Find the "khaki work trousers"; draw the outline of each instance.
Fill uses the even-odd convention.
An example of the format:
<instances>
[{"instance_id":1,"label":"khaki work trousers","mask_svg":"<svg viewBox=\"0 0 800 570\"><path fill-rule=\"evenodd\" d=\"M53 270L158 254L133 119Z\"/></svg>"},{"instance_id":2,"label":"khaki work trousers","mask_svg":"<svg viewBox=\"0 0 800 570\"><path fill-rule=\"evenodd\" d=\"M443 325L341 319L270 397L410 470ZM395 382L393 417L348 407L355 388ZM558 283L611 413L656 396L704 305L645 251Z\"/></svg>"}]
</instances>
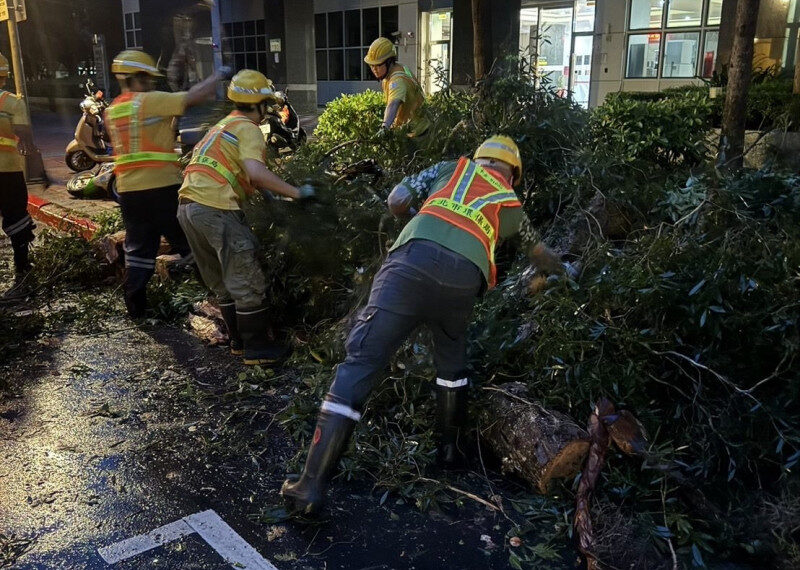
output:
<instances>
[{"instance_id":1,"label":"khaki work trousers","mask_svg":"<svg viewBox=\"0 0 800 570\"><path fill-rule=\"evenodd\" d=\"M222 304L233 299L238 310L256 309L262 306L265 298L266 288L265 278L257 258L257 239L249 227L241 210L223 210L206 206L198 203L184 203L178 207L178 220L185 233L195 257L200 274L207 287L216 295Z\"/></svg>"}]
</instances>

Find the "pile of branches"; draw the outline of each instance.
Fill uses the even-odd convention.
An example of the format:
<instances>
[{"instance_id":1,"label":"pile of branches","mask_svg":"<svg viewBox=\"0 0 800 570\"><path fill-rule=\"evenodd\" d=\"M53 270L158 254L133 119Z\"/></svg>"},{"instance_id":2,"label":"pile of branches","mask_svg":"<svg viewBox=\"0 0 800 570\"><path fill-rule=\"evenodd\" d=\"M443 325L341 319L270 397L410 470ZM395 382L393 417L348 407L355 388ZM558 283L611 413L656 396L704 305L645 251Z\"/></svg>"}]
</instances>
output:
<instances>
[{"instance_id":1,"label":"pile of branches","mask_svg":"<svg viewBox=\"0 0 800 570\"><path fill-rule=\"evenodd\" d=\"M530 397L581 422L603 396L636 414L651 436L643 459L610 458L596 494L596 548L601 561L620 567L671 567L679 561L703 565L705 560L750 560L788 568L799 563L797 506L780 510L775 506L799 493L795 466L800 458L800 413L797 356L800 345L800 177L775 171L746 172L722 179L707 160L711 110L691 100L648 112L629 103L587 112L560 97L541 79L529 75L511 58L474 90L438 92L428 103L436 124L430 136L418 142L399 135L386 140L373 140L383 108L379 94L346 96L328 105L314 139L291 160L271 166L297 184L310 179L325 188L318 203L306 206L277 201L258 202L247 212L263 244L274 313L293 331L299 347L294 363L302 371L283 421L304 449L317 407L331 380L331 367L343 356L342 340L400 224L387 215L384 200L399 179L437 162L468 154L488 135L504 132L518 140L526 164L520 194L530 222L520 242L507 244L499 254L505 280L479 303L469 345L474 376L482 385L523 382ZM344 476L364 478L426 508L453 498L424 475L434 456L431 362L424 331L405 344L375 395L355 439L359 452L343 458ZM523 243L542 240L580 271L572 277L530 267ZM549 546L511 555L519 568L541 556ZM486 391L475 390L475 412L485 404ZM561 497L575 497L568 483L557 491ZM563 539L569 529L555 524Z\"/></svg>"}]
</instances>

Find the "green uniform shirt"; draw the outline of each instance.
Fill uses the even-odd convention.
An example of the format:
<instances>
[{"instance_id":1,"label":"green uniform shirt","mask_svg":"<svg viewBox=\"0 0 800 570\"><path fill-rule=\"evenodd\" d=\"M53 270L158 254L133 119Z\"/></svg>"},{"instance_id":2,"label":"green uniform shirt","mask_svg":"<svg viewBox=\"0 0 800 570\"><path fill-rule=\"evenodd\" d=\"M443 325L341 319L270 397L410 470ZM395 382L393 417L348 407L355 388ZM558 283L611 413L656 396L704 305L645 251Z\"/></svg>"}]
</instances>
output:
<instances>
[{"instance_id":1,"label":"green uniform shirt","mask_svg":"<svg viewBox=\"0 0 800 570\"><path fill-rule=\"evenodd\" d=\"M471 234L435 216L417 215L405 226L400 235L391 248L393 250L413 239L423 239L435 242L469 259L482 271L488 284L490 271L489 261L483 244ZM418 210L429 196L445 187L456 170L457 161L444 161L436 164L415 175L405 177L393 190L389 198L389 202L404 203ZM504 239L512 236L518 232L524 214L521 207L505 207L500 209L500 219L499 238Z\"/></svg>"}]
</instances>

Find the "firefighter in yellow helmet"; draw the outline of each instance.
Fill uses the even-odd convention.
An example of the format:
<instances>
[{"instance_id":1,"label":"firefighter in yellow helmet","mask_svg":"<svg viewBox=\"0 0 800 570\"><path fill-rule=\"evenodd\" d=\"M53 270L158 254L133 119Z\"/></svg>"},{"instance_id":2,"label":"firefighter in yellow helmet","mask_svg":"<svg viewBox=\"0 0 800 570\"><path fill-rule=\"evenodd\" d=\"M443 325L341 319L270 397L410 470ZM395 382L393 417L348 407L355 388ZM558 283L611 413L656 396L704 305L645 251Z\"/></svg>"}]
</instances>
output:
<instances>
[{"instance_id":1,"label":"firefighter in yellow helmet","mask_svg":"<svg viewBox=\"0 0 800 570\"><path fill-rule=\"evenodd\" d=\"M286 480L281 491L290 511L314 514L322 505L327 485L368 398L392 354L419 325L426 324L431 331L434 343L440 462L444 467L458 463L463 451L467 391L469 382L466 366L466 332L476 297L496 283L494 253L497 242L518 232L523 215L521 205L512 187L520 181L522 164L517 145L508 136L493 136L482 143L472 158L441 162L419 173L405 178L393 189L388 199L390 211L397 216L414 215L395 242L386 260L376 275L369 298L346 342L346 359L336 367L335 378L322 404L303 473L299 478Z\"/></svg>"},{"instance_id":2,"label":"firefighter in yellow helmet","mask_svg":"<svg viewBox=\"0 0 800 570\"><path fill-rule=\"evenodd\" d=\"M372 43L364 59L369 66L374 76L380 81L386 104L384 115L379 134L384 134L393 128L408 124L409 129L408 133L410 137L422 136L430 126L424 106L425 97L422 88L407 66L398 63L396 48L392 41L384 37L380 37Z\"/></svg>"},{"instance_id":3,"label":"firefighter in yellow helmet","mask_svg":"<svg viewBox=\"0 0 800 570\"><path fill-rule=\"evenodd\" d=\"M204 102L213 96L217 82L225 77L228 70L224 69L194 86L187 92L168 93L154 90L155 80L163 75L150 55L136 50L127 50L117 54L112 63L111 70L119 81L122 93L111 104L104 114L114 153L117 190L126 234L124 247L126 270L124 293L127 310L131 318L142 318L147 308L146 286L153 273L161 236L166 237L175 253L181 254L185 263L192 261L190 248L176 218L178 190L182 181L172 122L173 117L182 115L186 108Z\"/></svg>"},{"instance_id":4,"label":"firefighter in yellow helmet","mask_svg":"<svg viewBox=\"0 0 800 570\"><path fill-rule=\"evenodd\" d=\"M24 276L30 270L29 247L34 238L33 230L35 226L27 211L28 193L23 171L25 158L21 155L27 153L27 149L20 136L23 135L19 127L27 123L27 115L24 100L3 88L9 75L9 61L0 53L0 213L3 231L7 234L12 245L15 274L15 285L4 295L8 297L21 295L25 293Z\"/></svg>"},{"instance_id":5,"label":"firefighter in yellow helmet","mask_svg":"<svg viewBox=\"0 0 800 570\"><path fill-rule=\"evenodd\" d=\"M265 117L267 106L277 102L272 82L259 71L245 69L236 74L228 87L227 96L235 105L236 109L215 125L195 147L179 196L178 219L188 239L203 281L216 294L229 335L231 353L244 355L244 363L268 365L278 362L287 352L286 347L269 342L267 334L270 323L264 301L266 294L266 282L257 258L257 243L240 207L257 189L296 199L306 199L314 196L314 189L309 184L297 188L285 182L265 166L265 140L258 125Z\"/></svg>"}]
</instances>

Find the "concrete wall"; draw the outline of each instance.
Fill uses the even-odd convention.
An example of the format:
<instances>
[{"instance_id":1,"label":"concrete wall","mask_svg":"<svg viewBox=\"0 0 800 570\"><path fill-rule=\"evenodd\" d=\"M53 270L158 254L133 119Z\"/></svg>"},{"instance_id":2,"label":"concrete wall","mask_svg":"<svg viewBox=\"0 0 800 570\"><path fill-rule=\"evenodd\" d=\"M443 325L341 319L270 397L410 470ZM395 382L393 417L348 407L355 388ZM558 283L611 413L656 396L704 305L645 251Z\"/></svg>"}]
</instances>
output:
<instances>
[{"instance_id":1,"label":"concrete wall","mask_svg":"<svg viewBox=\"0 0 800 570\"><path fill-rule=\"evenodd\" d=\"M287 88L294 106L299 113L310 113L314 111L317 105L316 61L315 56L314 27L314 0L286 0L285 11L285 46L283 55L285 59Z\"/></svg>"},{"instance_id":2,"label":"concrete wall","mask_svg":"<svg viewBox=\"0 0 800 570\"><path fill-rule=\"evenodd\" d=\"M363 8L398 5L398 12L399 30L404 34L398 45L398 59L420 76L419 63L419 13L417 0L314 0L314 14L318 13ZM380 83L376 80L371 81L318 81L317 86L317 100L319 105L323 105L342 94L349 94L362 92L368 89L380 90ZM372 41L364 39L367 46Z\"/></svg>"}]
</instances>

